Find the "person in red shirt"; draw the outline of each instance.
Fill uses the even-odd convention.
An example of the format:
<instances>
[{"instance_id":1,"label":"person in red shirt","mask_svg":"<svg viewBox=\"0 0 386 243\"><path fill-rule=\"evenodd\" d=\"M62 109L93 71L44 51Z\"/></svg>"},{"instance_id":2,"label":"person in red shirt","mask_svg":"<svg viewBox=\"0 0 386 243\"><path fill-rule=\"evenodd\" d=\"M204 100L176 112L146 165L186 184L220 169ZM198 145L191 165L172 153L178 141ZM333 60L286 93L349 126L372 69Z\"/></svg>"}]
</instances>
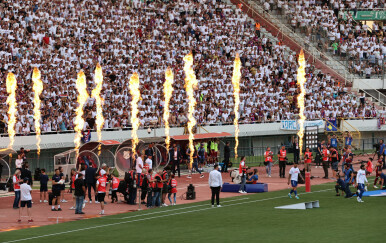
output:
<instances>
[{"instance_id":1,"label":"person in red shirt","mask_svg":"<svg viewBox=\"0 0 386 243\"><path fill-rule=\"evenodd\" d=\"M111 195L112 200L111 203L115 203L114 202L115 199L115 202L118 202L117 191L119 186L120 180L116 177L113 175L111 175L111 179L112 191L112 197Z\"/></svg>"},{"instance_id":2,"label":"person in red shirt","mask_svg":"<svg viewBox=\"0 0 386 243\"><path fill-rule=\"evenodd\" d=\"M373 170L373 162L372 164L373 159L371 158L369 158L369 159L366 166L366 174L368 175L372 174Z\"/></svg>"},{"instance_id":3,"label":"person in red shirt","mask_svg":"<svg viewBox=\"0 0 386 243\"><path fill-rule=\"evenodd\" d=\"M323 178L326 179L328 179L328 174L329 160L329 156L330 152L329 151L324 144L322 151L322 162L323 168L325 175Z\"/></svg>"},{"instance_id":4,"label":"person in red shirt","mask_svg":"<svg viewBox=\"0 0 386 243\"><path fill-rule=\"evenodd\" d=\"M382 179L380 177L382 173L382 169L383 165L382 159L383 155L381 155L379 160L378 161L376 165L376 171L375 169L376 173L375 178L373 186L375 188L379 188L376 185L378 181L378 180Z\"/></svg>"},{"instance_id":5,"label":"person in red shirt","mask_svg":"<svg viewBox=\"0 0 386 243\"><path fill-rule=\"evenodd\" d=\"M267 147L267 149L264 154L264 164L266 167L266 169L267 177L271 177L271 171L273 159L273 153L270 148L271 147Z\"/></svg>"},{"instance_id":6,"label":"person in red shirt","mask_svg":"<svg viewBox=\"0 0 386 243\"><path fill-rule=\"evenodd\" d=\"M305 158L305 168L307 172L311 172L311 168L312 156L312 151L311 153L309 147L306 147L305 156L304 154Z\"/></svg>"},{"instance_id":7,"label":"person in red shirt","mask_svg":"<svg viewBox=\"0 0 386 243\"><path fill-rule=\"evenodd\" d=\"M285 146L282 146L278 153L279 165L279 172L280 178L285 178L285 170L286 166L287 158L286 156L287 152L285 148Z\"/></svg>"},{"instance_id":8,"label":"person in red shirt","mask_svg":"<svg viewBox=\"0 0 386 243\"><path fill-rule=\"evenodd\" d=\"M108 183L106 173L103 169L103 171L101 171L101 177L97 180L96 185L97 185L97 189L98 195L97 193L98 202L99 202L101 206L101 210L100 215L104 215L104 209L105 199L107 188Z\"/></svg>"},{"instance_id":9,"label":"person in red shirt","mask_svg":"<svg viewBox=\"0 0 386 243\"><path fill-rule=\"evenodd\" d=\"M168 194L168 198L170 202L170 205L176 205L176 201L177 185L177 180L173 177L175 177L172 173L170 180L169 179L169 184L170 190ZM172 202L171 196L173 193L173 200Z\"/></svg>"},{"instance_id":10,"label":"person in red shirt","mask_svg":"<svg viewBox=\"0 0 386 243\"><path fill-rule=\"evenodd\" d=\"M21 184L20 176L21 172L20 169L17 168L14 175L13 176L13 184L15 195L14 204L13 202L13 207L14 209L18 209L19 208L20 198L20 182Z\"/></svg>"}]
</instances>

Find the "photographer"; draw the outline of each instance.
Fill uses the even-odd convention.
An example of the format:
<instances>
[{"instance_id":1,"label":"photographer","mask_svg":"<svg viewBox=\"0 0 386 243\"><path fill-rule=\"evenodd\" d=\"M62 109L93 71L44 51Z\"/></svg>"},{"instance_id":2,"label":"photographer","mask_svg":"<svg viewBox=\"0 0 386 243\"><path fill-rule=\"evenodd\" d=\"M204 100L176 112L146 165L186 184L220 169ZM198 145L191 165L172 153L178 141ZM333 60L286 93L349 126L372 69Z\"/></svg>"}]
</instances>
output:
<instances>
[{"instance_id":1,"label":"photographer","mask_svg":"<svg viewBox=\"0 0 386 243\"><path fill-rule=\"evenodd\" d=\"M245 156L242 156L241 159L239 167L239 174L241 174L241 183L239 191L239 193L248 193L245 191L246 177L247 176L246 172L248 168L245 163Z\"/></svg>"},{"instance_id":2,"label":"photographer","mask_svg":"<svg viewBox=\"0 0 386 243\"><path fill-rule=\"evenodd\" d=\"M285 178L285 170L286 166L287 158L286 156L287 152L284 145L283 145L279 151L278 153L279 165L279 170L280 178Z\"/></svg>"},{"instance_id":3,"label":"photographer","mask_svg":"<svg viewBox=\"0 0 386 243\"><path fill-rule=\"evenodd\" d=\"M249 177L247 182L245 183L250 184L256 184L258 180L258 169L253 169L255 170L252 173L248 173L248 175L252 175L253 176Z\"/></svg>"},{"instance_id":4,"label":"photographer","mask_svg":"<svg viewBox=\"0 0 386 243\"><path fill-rule=\"evenodd\" d=\"M266 169L267 177L271 177L271 171L273 160L272 161L273 157L273 153L270 148L271 147L267 147L267 149L265 153L264 154L264 164L266 167Z\"/></svg>"}]
</instances>

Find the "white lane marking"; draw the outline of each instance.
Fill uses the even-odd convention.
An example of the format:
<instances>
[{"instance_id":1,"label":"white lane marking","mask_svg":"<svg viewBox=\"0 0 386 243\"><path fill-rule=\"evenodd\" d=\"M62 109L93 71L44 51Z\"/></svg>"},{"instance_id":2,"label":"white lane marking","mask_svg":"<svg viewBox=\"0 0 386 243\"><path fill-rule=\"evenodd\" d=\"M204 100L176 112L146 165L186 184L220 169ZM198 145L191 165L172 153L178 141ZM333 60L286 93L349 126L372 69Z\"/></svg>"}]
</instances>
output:
<instances>
[{"instance_id":1,"label":"white lane marking","mask_svg":"<svg viewBox=\"0 0 386 243\"><path fill-rule=\"evenodd\" d=\"M212 209L217 209L215 208L209 207L207 208L199 209L181 212L174 213L166 215L162 215L150 217L139 219L130 220L126 221L107 224L95 226L84 228L54 233L43 235L32 237L21 239L4 242L5 243L17 242L29 240L42 238L52 236L60 235L70 233L99 228L112 226L129 223L136 222L165 217L190 213L209 210ZM287 197L287 194L286 196L282 196L270 198L255 200L245 202L241 202L223 206L232 206L244 204L249 203L264 201L277 199ZM333 189L325 189L327 190L323 190L306 193L301 193L304 194L310 194L320 192L325 192Z\"/></svg>"},{"instance_id":2,"label":"white lane marking","mask_svg":"<svg viewBox=\"0 0 386 243\"><path fill-rule=\"evenodd\" d=\"M141 214L130 216L119 218L103 217L103 218L107 220L110 219L116 219L114 220L120 219L124 219L133 218L137 217L150 215L164 213L186 209L196 208L197 207L208 206L208 204L199 204L201 205L196 205L188 207L177 208L173 209L160 211L148 213L146 214ZM236 201L245 200L250 199L246 197L244 198L242 198L236 199L224 201L223 200L220 202L225 203Z\"/></svg>"}]
</instances>

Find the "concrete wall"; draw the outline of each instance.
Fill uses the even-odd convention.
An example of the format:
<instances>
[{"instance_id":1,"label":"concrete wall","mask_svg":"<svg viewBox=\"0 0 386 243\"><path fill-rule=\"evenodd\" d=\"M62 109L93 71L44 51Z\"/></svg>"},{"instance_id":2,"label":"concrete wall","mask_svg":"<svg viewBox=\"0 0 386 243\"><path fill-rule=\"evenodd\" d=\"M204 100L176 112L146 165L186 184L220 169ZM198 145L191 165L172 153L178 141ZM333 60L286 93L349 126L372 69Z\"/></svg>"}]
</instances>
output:
<instances>
[{"instance_id":1,"label":"concrete wall","mask_svg":"<svg viewBox=\"0 0 386 243\"><path fill-rule=\"evenodd\" d=\"M240 125L240 138L245 137L257 137L246 143L252 147L259 146L276 145L282 141L288 140L290 136L295 135L297 131L280 130L280 123L266 123L264 124L250 124ZM59 134L41 135L41 149L50 149L68 147L74 147L73 138L74 140L74 133L69 133L65 134ZM376 134L386 132L386 126L384 126L380 129L377 128L377 119L371 120L353 120L349 121L350 124L362 132L371 132L376 133L374 137L378 137ZM14 150L23 147L33 150L36 150L36 140L35 136L15 136ZM131 138L131 130L126 130L124 131L106 131L102 132L102 140L112 140L123 141ZM227 132L233 135L234 133L234 125L225 125L223 126L206 126L202 128L198 128L198 133L215 132ZM139 138L156 137L164 136L164 131L163 127L158 129L153 129L150 134L144 129L139 130L138 133ZM0 137L0 147L4 148L8 146L9 142L9 137ZM171 128L170 132L171 136L183 134L183 128ZM97 141L97 133L93 131L91 141ZM319 133L324 133L323 129L319 129ZM352 130L349 126L345 125L348 127Z\"/></svg>"},{"instance_id":2,"label":"concrete wall","mask_svg":"<svg viewBox=\"0 0 386 243\"><path fill-rule=\"evenodd\" d=\"M383 80L381 79L354 79L353 84L353 88L360 89L384 89L386 86Z\"/></svg>"}]
</instances>

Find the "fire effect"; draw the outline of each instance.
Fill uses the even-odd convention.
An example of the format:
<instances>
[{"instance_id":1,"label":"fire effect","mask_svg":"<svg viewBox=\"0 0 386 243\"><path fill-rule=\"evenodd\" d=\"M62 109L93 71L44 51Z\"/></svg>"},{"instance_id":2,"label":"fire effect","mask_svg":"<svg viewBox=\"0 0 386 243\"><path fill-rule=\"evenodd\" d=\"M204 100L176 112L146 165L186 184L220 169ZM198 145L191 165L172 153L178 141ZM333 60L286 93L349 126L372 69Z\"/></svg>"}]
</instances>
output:
<instances>
[{"instance_id":1,"label":"fire effect","mask_svg":"<svg viewBox=\"0 0 386 243\"><path fill-rule=\"evenodd\" d=\"M303 146L304 126L304 122L306 118L304 114L304 97L306 93L304 86L305 82L306 82L305 73L305 62L304 53L302 49L299 55L299 61L298 59L299 67L297 73L297 84L300 88L301 92L298 96L297 99L297 105L299 109L299 118L300 116L299 124L300 128L297 134L299 138L299 143L300 157L302 156L303 150Z\"/></svg>"},{"instance_id":2,"label":"fire effect","mask_svg":"<svg viewBox=\"0 0 386 243\"><path fill-rule=\"evenodd\" d=\"M134 157L136 153L136 147L139 141L138 139L137 132L138 129L140 124L139 122L138 115L139 112L138 107L138 103L141 98L141 96L139 88L139 78L138 73L134 72L130 78L129 86L131 97L132 95L131 106L131 118L132 130L131 134L132 138L132 153Z\"/></svg>"},{"instance_id":3,"label":"fire effect","mask_svg":"<svg viewBox=\"0 0 386 243\"><path fill-rule=\"evenodd\" d=\"M8 121L7 126L8 124L8 133L10 141L8 148L12 149L14 141L14 137L16 133L15 129L17 108L16 110L17 105L16 96L17 82L15 77L13 73L9 73L6 80L6 85L7 93L9 94L7 99L6 102L8 106Z\"/></svg>"},{"instance_id":4,"label":"fire effect","mask_svg":"<svg viewBox=\"0 0 386 243\"><path fill-rule=\"evenodd\" d=\"M40 139L41 131L40 124L41 114L40 110L41 104L40 96L43 90L43 83L41 79L41 74L38 68L35 67L33 71L32 79L33 83L34 99L34 122L36 134L37 146L37 154L40 155L40 147L41 137Z\"/></svg>"},{"instance_id":5,"label":"fire effect","mask_svg":"<svg viewBox=\"0 0 386 243\"><path fill-rule=\"evenodd\" d=\"M86 79L85 75L83 71L79 71L76 82L76 86L78 93L77 101L78 105L75 112L76 112L76 116L74 124L75 124L75 128L74 129L76 133L74 141L75 145L75 149L77 150L79 149L82 135L82 131L84 127L83 108L86 102L89 97L87 90L87 86Z\"/></svg>"},{"instance_id":6,"label":"fire effect","mask_svg":"<svg viewBox=\"0 0 386 243\"><path fill-rule=\"evenodd\" d=\"M238 156L238 152L237 151L239 143L238 137L239 133L239 126L238 122L239 118L239 111L240 97L239 95L240 91L241 67L241 63L238 52L237 54L236 52L236 57L234 62L234 66L232 80L233 89L234 101L234 110L235 116L234 120L235 132L235 146L234 150L235 154L235 158L239 157Z\"/></svg>"},{"instance_id":7,"label":"fire effect","mask_svg":"<svg viewBox=\"0 0 386 243\"><path fill-rule=\"evenodd\" d=\"M168 67L165 73L165 77L164 90L163 88L165 101L164 107L163 118L165 125L165 130L166 140L165 138L166 148L168 152L169 150L170 145L170 141L169 128L170 130L169 123L169 105L173 90L173 86L172 85L174 80L174 76L172 70Z\"/></svg>"},{"instance_id":8,"label":"fire effect","mask_svg":"<svg viewBox=\"0 0 386 243\"><path fill-rule=\"evenodd\" d=\"M196 100L194 96L194 89L198 86L198 82L195 75L193 67L193 54L190 52L189 54L185 56L183 60L184 60L185 83L184 87L185 87L189 102L188 113L188 125L187 123L189 134L189 139L190 161L190 166L191 168L193 162L194 146L193 141L194 139L193 128L196 124L196 120L194 117L194 113L196 102Z\"/></svg>"},{"instance_id":9,"label":"fire effect","mask_svg":"<svg viewBox=\"0 0 386 243\"><path fill-rule=\"evenodd\" d=\"M99 63L98 63L95 70L94 83L95 81L96 86L92 91L91 97L95 99L96 105L96 120L95 122L97 127L98 141L101 141L102 137L101 131L103 127L104 123L103 111L102 104L103 106L103 101L100 95L102 89L103 83L103 76L102 69Z\"/></svg>"}]
</instances>

